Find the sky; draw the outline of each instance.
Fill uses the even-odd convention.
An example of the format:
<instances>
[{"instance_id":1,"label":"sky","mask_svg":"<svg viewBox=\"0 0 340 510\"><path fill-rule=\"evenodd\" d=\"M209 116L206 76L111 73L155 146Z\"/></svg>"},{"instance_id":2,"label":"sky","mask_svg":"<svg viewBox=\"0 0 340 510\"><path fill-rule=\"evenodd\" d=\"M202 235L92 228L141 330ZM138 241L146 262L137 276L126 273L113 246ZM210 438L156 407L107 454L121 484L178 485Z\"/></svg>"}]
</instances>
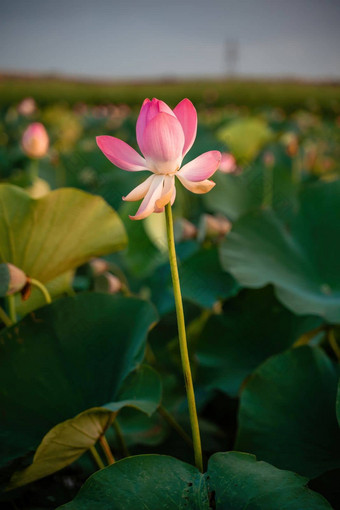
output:
<instances>
[{"instance_id":1,"label":"sky","mask_svg":"<svg viewBox=\"0 0 340 510\"><path fill-rule=\"evenodd\" d=\"M0 71L35 72L107 79L142 78L174 78L220 76L233 73L240 75L262 77L340 78L340 0L332 0L124 0L0 0Z\"/></svg>"}]
</instances>

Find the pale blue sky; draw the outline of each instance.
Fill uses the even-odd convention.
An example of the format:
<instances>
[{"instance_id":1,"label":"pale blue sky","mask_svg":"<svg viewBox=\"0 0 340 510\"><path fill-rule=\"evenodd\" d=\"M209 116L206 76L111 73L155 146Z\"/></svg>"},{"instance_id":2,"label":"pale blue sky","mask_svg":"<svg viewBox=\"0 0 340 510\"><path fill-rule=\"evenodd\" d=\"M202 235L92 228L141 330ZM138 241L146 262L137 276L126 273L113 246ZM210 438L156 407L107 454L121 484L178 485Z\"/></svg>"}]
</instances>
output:
<instances>
[{"instance_id":1,"label":"pale blue sky","mask_svg":"<svg viewBox=\"0 0 340 510\"><path fill-rule=\"evenodd\" d=\"M239 53L236 69L239 74L263 76L297 76L311 78L327 77L340 78L340 0L170 0L166 1L160 0L0 0L0 70L72 74L82 76L110 78L169 77L221 75L226 72L226 40L238 41Z\"/></svg>"}]
</instances>

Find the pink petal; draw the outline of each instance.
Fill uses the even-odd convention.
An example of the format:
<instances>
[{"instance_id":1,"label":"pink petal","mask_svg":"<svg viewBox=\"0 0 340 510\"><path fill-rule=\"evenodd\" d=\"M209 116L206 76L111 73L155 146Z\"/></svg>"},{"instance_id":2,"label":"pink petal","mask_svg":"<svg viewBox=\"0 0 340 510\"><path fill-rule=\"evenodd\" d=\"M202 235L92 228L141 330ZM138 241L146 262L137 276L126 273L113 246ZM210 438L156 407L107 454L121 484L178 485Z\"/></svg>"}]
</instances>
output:
<instances>
[{"instance_id":1,"label":"pink petal","mask_svg":"<svg viewBox=\"0 0 340 510\"><path fill-rule=\"evenodd\" d=\"M165 208L164 207L160 208L159 208L156 206L154 210L154 213L160 213L164 212Z\"/></svg>"},{"instance_id":2,"label":"pink petal","mask_svg":"<svg viewBox=\"0 0 340 510\"><path fill-rule=\"evenodd\" d=\"M197 129L197 114L196 110L191 101L187 99L183 99L174 109L175 114L181 124L184 133L185 139L183 150L183 157L189 151L193 144L196 137Z\"/></svg>"},{"instance_id":3,"label":"pink petal","mask_svg":"<svg viewBox=\"0 0 340 510\"><path fill-rule=\"evenodd\" d=\"M114 137L104 135L96 137L97 144L106 157L115 165L120 168L129 171L138 171L147 170L146 162L144 158L137 153L133 148L121 140Z\"/></svg>"},{"instance_id":4,"label":"pink petal","mask_svg":"<svg viewBox=\"0 0 340 510\"><path fill-rule=\"evenodd\" d=\"M209 151L199 156L182 167L178 173L177 172L178 177L182 177L193 182L197 182L202 181L211 177L218 168L221 160L221 155L219 151Z\"/></svg>"},{"instance_id":5,"label":"pink petal","mask_svg":"<svg viewBox=\"0 0 340 510\"><path fill-rule=\"evenodd\" d=\"M174 184L173 192L172 195L171 200L171 204L172 206L174 202L176 197L176 191L175 182Z\"/></svg>"},{"instance_id":6,"label":"pink petal","mask_svg":"<svg viewBox=\"0 0 340 510\"><path fill-rule=\"evenodd\" d=\"M138 144L142 152L144 153L143 144L143 135L146 127L149 122L158 114L162 112L170 115L175 116L172 110L164 102L154 98L152 100L146 99L144 101L137 120L136 129L136 135Z\"/></svg>"},{"instance_id":7,"label":"pink petal","mask_svg":"<svg viewBox=\"0 0 340 510\"><path fill-rule=\"evenodd\" d=\"M208 192L215 186L214 182L209 180L205 180L198 182L189 181L182 176L177 173L178 174L176 174L180 181L183 185L186 188L190 191L197 194L203 194Z\"/></svg>"},{"instance_id":8,"label":"pink petal","mask_svg":"<svg viewBox=\"0 0 340 510\"><path fill-rule=\"evenodd\" d=\"M154 175L152 182L149 189L138 210L135 216L128 216L133 220L140 220L145 218L155 211L156 206L156 202L160 197L162 193L163 187L164 175Z\"/></svg>"},{"instance_id":9,"label":"pink petal","mask_svg":"<svg viewBox=\"0 0 340 510\"><path fill-rule=\"evenodd\" d=\"M140 200L145 197L145 196L149 190L150 187L155 176L153 173L151 176L150 176L144 181L130 192L126 197L121 198L125 201L135 201Z\"/></svg>"},{"instance_id":10,"label":"pink petal","mask_svg":"<svg viewBox=\"0 0 340 510\"><path fill-rule=\"evenodd\" d=\"M159 209L163 209L166 204L170 202L173 193L174 183L174 176L165 176L163 189L161 197L156 201L156 207Z\"/></svg>"},{"instance_id":11,"label":"pink petal","mask_svg":"<svg viewBox=\"0 0 340 510\"><path fill-rule=\"evenodd\" d=\"M181 125L175 116L164 113L159 113L146 126L143 136L143 151L150 169L155 172L162 173L168 173L176 171L180 166L182 158L182 153L184 142L184 135Z\"/></svg>"}]
</instances>

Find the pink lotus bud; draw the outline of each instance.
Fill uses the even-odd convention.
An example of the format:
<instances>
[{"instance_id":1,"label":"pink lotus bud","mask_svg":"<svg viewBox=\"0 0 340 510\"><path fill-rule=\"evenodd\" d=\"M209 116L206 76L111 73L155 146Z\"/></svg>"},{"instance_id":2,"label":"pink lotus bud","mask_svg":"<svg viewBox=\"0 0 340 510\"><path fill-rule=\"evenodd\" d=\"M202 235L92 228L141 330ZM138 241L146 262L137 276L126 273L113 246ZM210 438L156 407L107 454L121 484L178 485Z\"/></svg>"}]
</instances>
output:
<instances>
[{"instance_id":1,"label":"pink lotus bud","mask_svg":"<svg viewBox=\"0 0 340 510\"><path fill-rule=\"evenodd\" d=\"M109 267L109 263L105 260L100 258L95 258L91 260L90 265L92 269L94 276L97 276L102 274L108 271Z\"/></svg>"},{"instance_id":2,"label":"pink lotus bud","mask_svg":"<svg viewBox=\"0 0 340 510\"><path fill-rule=\"evenodd\" d=\"M27 97L20 102L17 108L17 110L20 115L27 116L31 115L35 112L36 108L36 104L34 99L31 97Z\"/></svg>"},{"instance_id":3,"label":"pink lotus bud","mask_svg":"<svg viewBox=\"0 0 340 510\"><path fill-rule=\"evenodd\" d=\"M195 239L197 235L197 230L196 226L184 218L181 218L175 222L174 229L175 234L175 238L177 242L186 241L191 239Z\"/></svg>"},{"instance_id":4,"label":"pink lotus bud","mask_svg":"<svg viewBox=\"0 0 340 510\"><path fill-rule=\"evenodd\" d=\"M22 146L23 150L29 157L34 158L41 158L45 156L48 150L49 144L49 138L46 130L44 126L40 123L36 122L29 125L25 131L22 138Z\"/></svg>"},{"instance_id":5,"label":"pink lotus bud","mask_svg":"<svg viewBox=\"0 0 340 510\"><path fill-rule=\"evenodd\" d=\"M222 215L214 216L208 214L204 214L201 218L200 222L199 233L199 240L202 241L206 239L222 238L231 230L232 226L231 222L226 218Z\"/></svg>"},{"instance_id":6,"label":"pink lotus bud","mask_svg":"<svg viewBox=\"0 0 340 510\"><path fill-rule=\"evenodd\" d=\"M19 292L24 288L28 281L28 279L26 275L22 270L11 264L7 264L7 265L9 272L10 279L8 288L7 293L7 295L10 295Z\"/></svg>"},{"instance_id":7,"label":"pink lotus bud","mask_svg":"<svg viewBox=\"0 0 340 510\"><path fill-rule=\"evenodd\" d=\"M94 290L97 292L103 292L111 294L117 294L122 288L122 282L115 276L109 272L105 272L97 276L94 281Z\"/></svg>"},{"instance_id":8,"label":"pink lotus bud","mask_svg":"<svg viewBox=\"0 0 340 510\"><path fill-rule=\"evenodd\" d=\"M122 286L122 282L115 276L110 273L105 273L105 277L107 278L108 288L108 293L112 294L116 294L117 293L121 290Z\"/></svg>"},{"instance_id":9,"label":"pink lotus bud","mask_svg":"<svg viewBox=\"0 0 340 510\"><path fill-rule=\"evenodd\" d=\"M221 173L233 173L236 171L237 167L236 165L236 161L233 155L229 153L221 153L221 160L219 168L218 168Z\"/></svg>"},{"instance_id":10,"label":"pink lotus bud","mask_svg":"<svg viewBox=\"0 0 340 510\"><path fill-rule=\"evenodd\" d=\"M263 161L266 167L270 167L274 166L275 162L275 157L273 153L269 151L266 151L263 157Z\"/></svg>"}]
</instances>

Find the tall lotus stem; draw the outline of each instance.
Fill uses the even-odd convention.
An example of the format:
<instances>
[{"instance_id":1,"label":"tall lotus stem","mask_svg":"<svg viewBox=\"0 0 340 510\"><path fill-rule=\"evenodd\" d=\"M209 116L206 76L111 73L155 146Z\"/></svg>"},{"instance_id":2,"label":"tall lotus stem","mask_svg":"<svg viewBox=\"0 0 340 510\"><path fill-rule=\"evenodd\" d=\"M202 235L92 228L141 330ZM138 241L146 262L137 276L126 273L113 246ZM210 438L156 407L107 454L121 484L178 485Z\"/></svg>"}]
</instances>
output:
<instances>
[{"instance_id":1,"label":"tall lotus stem","mask_svg":"<svg viewBox=\"0 0 340 510\"><path fill-rule=\"evenodd\" d=\"M165 207L169 256L176 310L178 329L180 351L181 355L182 367L185 383L187 395L189 412L192 433L195 461L195 466L203 473L203 466L201 442L196 406L194 390L188 351L186 335L184 313L180 285L177 262L174 237L173 222L171 205L169 202Z\"/></svg>"}]
</instances>

